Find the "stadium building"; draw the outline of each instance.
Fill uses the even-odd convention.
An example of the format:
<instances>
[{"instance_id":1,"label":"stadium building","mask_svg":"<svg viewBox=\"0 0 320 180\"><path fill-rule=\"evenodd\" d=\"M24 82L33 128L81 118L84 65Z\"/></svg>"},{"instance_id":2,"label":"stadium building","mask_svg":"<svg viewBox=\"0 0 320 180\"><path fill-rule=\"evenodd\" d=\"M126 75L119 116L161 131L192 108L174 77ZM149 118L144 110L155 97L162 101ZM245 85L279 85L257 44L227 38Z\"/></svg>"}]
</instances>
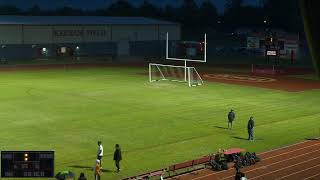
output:
<instances>
[{"instance_id":1,"label":"stadium building","mask_svg":"<svg viewBox=\"0 0 320 180\"><path fill-rule=\"evenodd\" d=\"M25 58L29 59L40 58L45 58L95 56L122 56L145 56L143 57L158 56L165 53L164 45L166 37L166 32L169 32L171 40L180 40L180 24L141 17L114 17L80 16L0 16L0 58Z\"/></svg>"}]
</instances>

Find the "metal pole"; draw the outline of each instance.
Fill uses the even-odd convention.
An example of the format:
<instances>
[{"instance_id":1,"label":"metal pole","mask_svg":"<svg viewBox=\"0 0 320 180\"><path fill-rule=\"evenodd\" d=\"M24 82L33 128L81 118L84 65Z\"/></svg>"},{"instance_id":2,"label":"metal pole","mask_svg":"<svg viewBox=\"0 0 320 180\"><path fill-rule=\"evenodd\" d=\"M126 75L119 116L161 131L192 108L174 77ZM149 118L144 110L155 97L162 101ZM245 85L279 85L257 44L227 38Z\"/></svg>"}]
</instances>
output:
<instances>
[{"instance_id":1,"label":"metal pole","mask_svg":"<svg viewBox=\"0 0 320 180\"><path fill-rule=\"evenodd\" d=\"M191 86L191 77L190 68L188 68L188 84L190 88Z\"/></svg>"},{"instance_id":2,"label":"metal pole","mask_svg":"<svg viewBox=\"0 0 320 180\"><path fill-rule=\"evenodd\" d=\"M207 49L207 40L206 35L205 33L205 37L204 44L205 42L204 47L204 62L206 62L207 58L207 53L206 55Z\"/></svg>"},{"instance_id":3,"label":"metal pole","mask_svg":"<svg viewBox=\"0 0 320 180\"><path fill-rule=\"evenodd\" d=\"M151 63L149 63L149 82L152 82L151 73Z\"/></svg>"},{"instance_id":4,"label":"metal pole","mask_svg":"<svg viewBox=\"0 0 320 180\"><path fill-rule=\"evenodd\" d=\"M185 75L184 80L186 83L187 79L187 61L185 59L185 65L184 63L185 71Z\"/></svg>"},{"instance_id":5,"label":"metal pole","mask_svg":"<svg viewBox=\"0 0 320 180\"><path fill-rule=\"evenodd\" d=\"M169 49L168 51L169 46L169 42L168 37L169 39L168 31L166 34L166 59L170 58L169 57L169 51L168 53Z\"/></svg>"}]
</instances>

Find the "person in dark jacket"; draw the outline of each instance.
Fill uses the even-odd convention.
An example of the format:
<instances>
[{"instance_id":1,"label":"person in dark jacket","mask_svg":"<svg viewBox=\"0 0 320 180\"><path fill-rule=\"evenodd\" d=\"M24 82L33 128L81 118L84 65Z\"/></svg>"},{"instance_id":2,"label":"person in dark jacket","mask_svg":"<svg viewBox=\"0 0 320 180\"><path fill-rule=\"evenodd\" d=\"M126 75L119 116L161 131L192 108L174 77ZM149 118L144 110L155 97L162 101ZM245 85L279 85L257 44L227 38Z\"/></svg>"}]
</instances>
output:
<instances>
[{"instance_id":1,"label":"person in dark jacket","mask_svg":"<svg viewBox=\"0 0 320 180\"><path fill-rule=\"evenodd\" d=\"M79 176L78 180L87 180L87 179L84 174L83 171L81 174L80 172L80 178Z\"/></svg>"},{"instance_id":2,"label":"person in dark jacket","mask_svg":"<svg viewBox=\"0 0 320 180\"><path fill-rule=\"evenodd\" d=\"M242 162L240 157L237 157L237 158L234 165L237 173L239 173L242 165L241 164Z\"/></svg>"},{"instance_id":3,"label":"person in dark jacket","mask_svg":"<svg viewBox=\"0 0 320 180\"><path fill-rule=\"evenodd\" d=\"M248 132L248 136L249 134L248 141L249 139L251 143L253 140L253 135L254 121L252 116L251 116L248 122L248 128L247 126Z\"/></svg>"},{"instance_id":4,"label":"person in dark jacket","mask_svg":"<svg viewBox=\"0 0 320 180\"><path fill-rule=\"evenodd\" d=\"M121 145L117 144L115 146L114 158L113 158L115 162L115 165L117 169L117 172L121 171L120 170L120 162L122 159L122 155L121 151L120 146Z\"/></svg>"},{"instance_id":5,"label":"person in dark jacket","mask_svg":"<svg viewBox=\"0 0 320 180\"><path fill-rule=\"evenodd\" d=\"M228 114L228 129L232 129L234 118L235 120L235 114L233 110L231 109L229 113Z\"/></svg>"}]
</instances>

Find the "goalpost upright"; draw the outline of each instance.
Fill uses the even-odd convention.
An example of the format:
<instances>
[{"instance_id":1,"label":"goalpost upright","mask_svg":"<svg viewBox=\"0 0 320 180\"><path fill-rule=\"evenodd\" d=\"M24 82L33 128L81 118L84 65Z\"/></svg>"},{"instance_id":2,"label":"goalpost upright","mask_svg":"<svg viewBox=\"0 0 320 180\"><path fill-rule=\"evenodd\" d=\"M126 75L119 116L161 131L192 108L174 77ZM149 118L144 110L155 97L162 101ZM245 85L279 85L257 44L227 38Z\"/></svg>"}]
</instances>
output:
<instances>
[{"instance_id":1,"label":"goalpost upright","mask_svg":"<svg viewBox=\"0 0 320 180\"><path fill-rule=\"evenodd\" d=\"M193 59L181 58L177 58L169 57L169 34L167 31L166 36L166 58L167 60L184 61L185 71L185 81L187 81L187 73L186 69L187 65L187 61L200 62L206 62L207 58L206 56L207 52L206 54L207 48L207 43L206 32L204 35L204 58L203 60L199 59Z\"/></svg>"}]
</instances>

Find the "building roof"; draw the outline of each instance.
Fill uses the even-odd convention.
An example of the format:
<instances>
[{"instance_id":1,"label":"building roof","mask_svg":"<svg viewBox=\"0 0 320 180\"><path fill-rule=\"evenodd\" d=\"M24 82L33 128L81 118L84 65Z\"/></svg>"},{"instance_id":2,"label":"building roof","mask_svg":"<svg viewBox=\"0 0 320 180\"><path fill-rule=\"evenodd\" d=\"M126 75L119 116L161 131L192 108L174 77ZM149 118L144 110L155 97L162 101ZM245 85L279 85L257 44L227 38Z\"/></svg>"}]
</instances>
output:
<instances>
[{"instance_id":1,"label":"building roof","mask_svg":"<svg viewBox=\"0 0 320 180\"><path fill-rule=\"evenodd\" d=\"M0 16L0 25L179 25L176 23L142 17L117 17L97 16Z\"/></svg>"}]
</instances>

